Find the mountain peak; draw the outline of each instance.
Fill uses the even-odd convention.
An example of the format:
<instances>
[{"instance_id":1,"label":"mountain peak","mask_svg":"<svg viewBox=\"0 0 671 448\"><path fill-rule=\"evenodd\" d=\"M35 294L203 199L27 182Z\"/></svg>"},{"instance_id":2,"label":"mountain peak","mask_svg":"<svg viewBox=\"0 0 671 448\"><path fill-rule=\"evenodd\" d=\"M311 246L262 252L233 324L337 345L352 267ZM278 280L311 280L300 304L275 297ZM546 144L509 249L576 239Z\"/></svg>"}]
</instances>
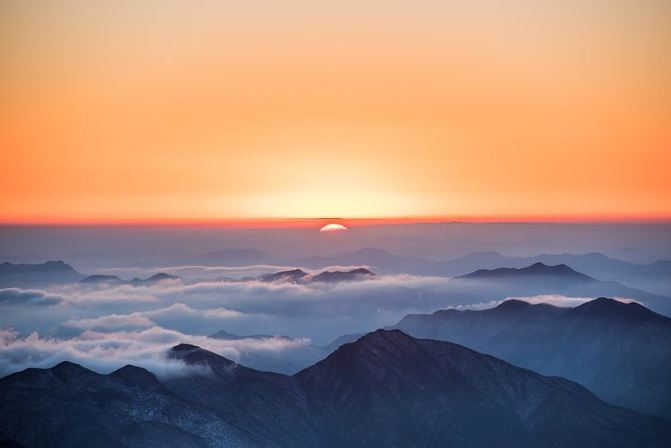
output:
<instances>
[{"instance_id":1,"label":"mountain peak","mask_svg":"<svg viewBox=\"0 0 671 448\"><path fill-rule=\"evenodd\" d=\"M504 310L514 310L523 309L533 305L528 302L516 299L509 299L505 300L495 307L495 309Z\"/></svg>"},{"instance_id":2,"label":"mountain peak","mask_svg":"<svg viewBox=\"0 0 671 448\"><path fill-rule=\"evenodd\" d=\"M154 374L143 368L128 364L110 373L110 376L120 379L127 383L154 384L160 384Z\"/></svg>"},{"instance_id":3,"label":"mountain peak","mask_svg":"<svg viewBox=\"0 0 671 448\"><path fill-rule=\"evenodd\" d=\"M171 348L168 354L169 358L180 360L189 365L203 365L208 366L214 370L225 369L237 365L235 362L215 353L191 344L181 343Z\"/></svg>"},{"instance_id":4,"label":"mountain peak","mask_svg":"<svg viewBox=\"0 0 671 448\"><path fill-rule=\"evenodd\" d=\"M180 353L192 351L201 349L200 347L195 345L185 343L181 343L171 348L172 351Z\"/></svg>"},{"instance_id":5,"label":"mountain peak","mask_svg":"<svg viewBox=\"0 0 671 448\"><path fill-rule=\"evenodd\" d=\"M586 281L591 281L595 279L579 272L564 264L552 265L548 265L541 262L537 262L529 266L521 268L480 269L468 274L461 276L455 278L460 279L480 279L484 280L491 279L504 279L538 277L548 277Z\"/></svg>"},{"instance_id":6,"label":"mountain peak","mask_svg":"<svg viewBox=\"0 0 671 448\"><path fill-rule=\"evenodd\" d=\"M612 319L618 317L622 319L633 320L648 319L663 320L667 321L670 319L656 313L636 302L625 302L605 297L600 297L583 304L572 309L571 312L580 315L592 318L599 318L603 317Z\"/></svg>"},{"instance_id":7,"label":"mountain peak","mask_svg":"<svg viewBox=\"0 0 671 448\"><path fill-rule=\"evenodd\" d=\"M259 279L263 281L269 282L282 281L293 282L297 282L307 276L307 272L306 272L298 268L293 269L281 271L273 273L262 275Z\"/></svg>"},{"instance_id":8,"label":"mountain peak","mask_svg":"<svg viewBox=\"0 0 671 448\"><path fill-rule=\"evenodd\" d=\"M346 271L324 271L316 275L312 279L312 281L319 282L337 282L354 280L358 280L364 278L371 278L377 276L373 272L365 268L362 267Z\"/></svg>"}]
</instances>

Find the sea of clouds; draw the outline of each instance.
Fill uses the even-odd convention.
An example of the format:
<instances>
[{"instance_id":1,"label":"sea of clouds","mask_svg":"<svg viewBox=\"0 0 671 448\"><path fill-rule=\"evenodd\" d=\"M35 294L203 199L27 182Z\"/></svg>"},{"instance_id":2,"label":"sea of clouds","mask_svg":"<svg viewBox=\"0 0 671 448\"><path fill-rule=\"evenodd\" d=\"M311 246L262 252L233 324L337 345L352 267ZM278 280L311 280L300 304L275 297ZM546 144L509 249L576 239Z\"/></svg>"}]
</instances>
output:
<instances>
[{"instance_id":1,"label":"sea of clouds","mask_svg":"<svg viewBox=\"0 0 671 448\"><path fill-rule=\"evenodd\" d=\"M108 372L127 364L140 365L160 375L178 374L184 366L167 356L169 349L182 342L197 345L237 361L246 354L299 357L307 347L323 345L344 334L365 332L396 323L406 314L431 312L443 308L481 309L495 306L503 300L473 296L450 287L449 279L403 275L386 276L341 283L272 283L255 280L220 280L203 273L210 268L188 266L164 269L185 277L137 286L129 284L88 285L77 283L41 289L0 288L0 376L30 367L50 367L64 360L73 361L100 372ZM575 306L592 298L547 295L520 298L534 303L543 302L563 306ZM221 330L242 335L264 334L269 337L223 340L207 337ZM235 268L238 274L259 273L259 266L252 269ZM293 338L272 337L276 335L285 335Z\"/></svg>"}]
</instances>

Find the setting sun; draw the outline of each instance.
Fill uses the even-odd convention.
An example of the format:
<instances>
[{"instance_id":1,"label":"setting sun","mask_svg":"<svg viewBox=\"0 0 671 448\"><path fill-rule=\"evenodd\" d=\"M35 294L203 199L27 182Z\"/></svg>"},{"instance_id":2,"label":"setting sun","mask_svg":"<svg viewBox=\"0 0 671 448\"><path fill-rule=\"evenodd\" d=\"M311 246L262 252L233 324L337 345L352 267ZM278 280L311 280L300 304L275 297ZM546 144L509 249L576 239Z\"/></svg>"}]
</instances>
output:
<instances>
[{"instance_id":1,"label":"setting sun","mask_svg":"<svg viewBox=\"0 0 671 448\"><path fill-rule=\"evenodd\" d=\"M347 231L348 229L347 227L341 224L334 223L330 223L321 227L320 232L336 232Z\"/></svg>"}]
</instances>

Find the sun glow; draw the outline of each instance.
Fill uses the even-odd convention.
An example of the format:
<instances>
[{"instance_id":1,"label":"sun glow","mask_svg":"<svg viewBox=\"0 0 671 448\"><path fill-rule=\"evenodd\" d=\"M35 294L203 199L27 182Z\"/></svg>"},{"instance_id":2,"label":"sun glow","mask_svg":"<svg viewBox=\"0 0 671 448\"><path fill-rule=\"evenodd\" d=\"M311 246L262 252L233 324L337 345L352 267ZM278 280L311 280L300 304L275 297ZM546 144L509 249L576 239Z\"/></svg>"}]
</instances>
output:
<instances>
[{"instance_id":1,"label":"sun glow","mask_svg":"<svg viewBox=\"0 0 671 448\"><path fill-rule=\"evenodd\" d=\"M325 225L320 229L320 232L324 233L333 232L338 232L347 231L348 229L347 227L341 224L334 223L330 223Z\"/></svg>"}]
</instances>

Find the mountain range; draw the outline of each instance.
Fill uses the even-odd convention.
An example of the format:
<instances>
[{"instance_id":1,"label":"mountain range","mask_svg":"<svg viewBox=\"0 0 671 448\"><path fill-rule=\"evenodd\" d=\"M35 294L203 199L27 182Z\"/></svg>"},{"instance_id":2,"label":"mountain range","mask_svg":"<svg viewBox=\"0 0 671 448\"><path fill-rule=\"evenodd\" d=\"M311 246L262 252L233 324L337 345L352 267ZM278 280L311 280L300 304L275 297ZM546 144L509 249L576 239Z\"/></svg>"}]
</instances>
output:
<instances>
[{"instance_id":1,"label":"mountain range","mask_svg":"<svg viewBox=\"0 0 671 448\"><path fill-rule=\"evenodd\" d=\"M531 304L517 300L509 300L492 309L478 311L449 309L429 314L408 315L393 327L416 337L450 341L493 355L512 363L544 374L564 377L584 385L608 402L643 412L657 415L671 420L671 378L668 374L671 369L671 319L655 313L636 303L623 303L612 299L600 298L573 308L561 308L546 304Z\"/></svg>"},{"instance_id":2,"label":"mountain range","mask_svg":"<svg viewBox=\"0 0 671 448\"><path fill-rule=\"evenodd\" d=\"M342 346L324 360L292 376L263 372L243 367L221 356L192 345L180 344L171 349L168 356L185 367L181 373L159 379L146 370L128 365L106 376L71 363L62 363L50 369L29 369L0 379L0 437L8 445L31 447L160 447L310 447L449 446L472 447L508 446L529 447L665 447L671 445L671 422L607 404L580 385L561 378L544 376L450 342L412 338L399 330L378 330Z\"/></svg>"},{"instance_id":3,"label":"mountain range","mask_svg":"<svg viewBox=\"0 0 671 448\"><path fill-rule=\"evenodd\" d=\"M79 281L81 282L79 283L92 285L101 284L110 284L114 285L125 284L129 284L133 286L140 286L153 284L160 281L167 280L176 280L180 277L161 272L144 279L136 277L129 281L124 280L119 277L114 275L96 274L87 276Z\"/></svg>"},{"instance_id":4,"label":"mountain range","mask_svg":"<svg viewBox=\"0 0 671 448\"><path fill-rule=\"evenodd\" d=\"M9 287L33 287L46 286L52 284L62 284L76 282L86 277L62 261L48 261L40 264L15 264L7 262L0 263L0 288Z\"/></svg>"},{"instance_id":5,"label":"mountain range","mask_svg":"<svg viewBox=\"0 0 671 448\"><path fill-rule=\"evenodd\" d=\"M450 281L451 291L455 294L466 294L477 300L487 297L501 300L510 297L520 297L550 294L559 294L570 297L596 297L603 296L633 298L640 301L657 312L667 315L671 315L671 298L662 296L626 286L616 281L605 281L596 279L563 264L557 265L547 265L538 261L532 265L520 268L512 268L480 269L468 274L455 277Z\"/></svg>"}]
</instances>

